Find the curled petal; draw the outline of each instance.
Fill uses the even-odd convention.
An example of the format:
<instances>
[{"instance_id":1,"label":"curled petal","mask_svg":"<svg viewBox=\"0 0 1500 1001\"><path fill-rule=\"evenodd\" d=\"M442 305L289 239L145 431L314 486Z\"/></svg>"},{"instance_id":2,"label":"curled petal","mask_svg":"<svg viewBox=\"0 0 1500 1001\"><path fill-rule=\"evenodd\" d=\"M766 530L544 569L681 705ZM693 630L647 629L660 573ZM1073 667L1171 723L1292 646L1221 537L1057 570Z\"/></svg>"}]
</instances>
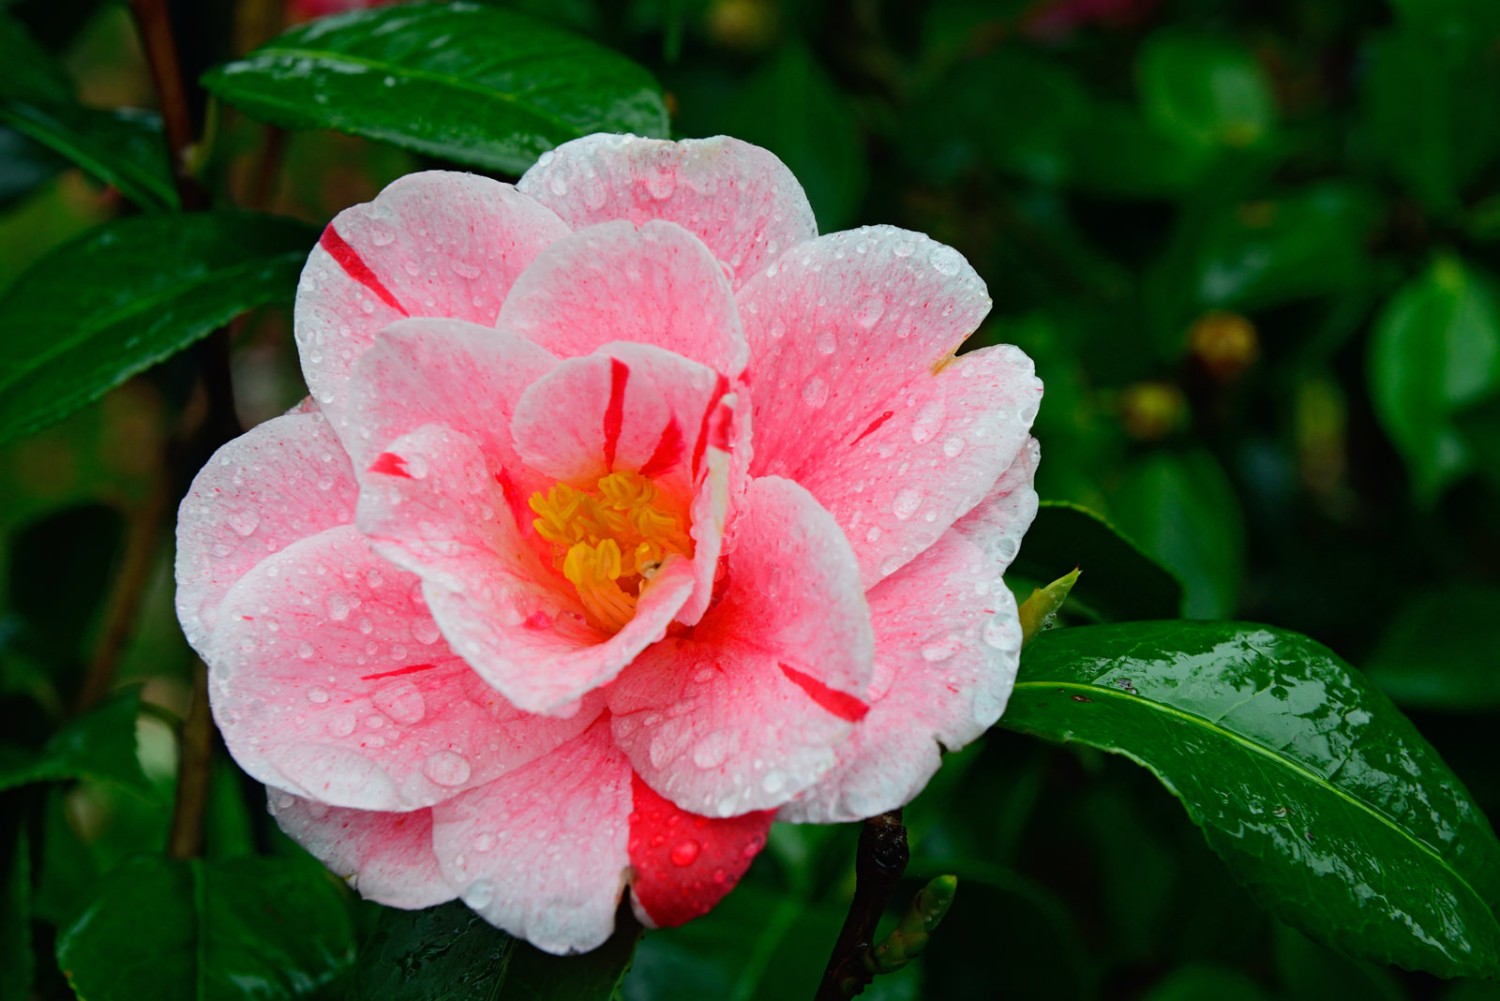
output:
<instances>
[{"instance_id":1,"label":"curled petal","mask_svg":"<svg viewBox=\"0 0 1500 1001\"><path fill-rule=\"evenodd\" d=\"M816 223L803 189L785 165L769 151L726 136L671 142L626 136L596 135L569 142L546 155L518 181L518 189L551 208L576 230L616 218L640 224L653 219L669 220L694 233L731 271L735 288L781 254L817 234Z\"/></svg>"}]
</instances>

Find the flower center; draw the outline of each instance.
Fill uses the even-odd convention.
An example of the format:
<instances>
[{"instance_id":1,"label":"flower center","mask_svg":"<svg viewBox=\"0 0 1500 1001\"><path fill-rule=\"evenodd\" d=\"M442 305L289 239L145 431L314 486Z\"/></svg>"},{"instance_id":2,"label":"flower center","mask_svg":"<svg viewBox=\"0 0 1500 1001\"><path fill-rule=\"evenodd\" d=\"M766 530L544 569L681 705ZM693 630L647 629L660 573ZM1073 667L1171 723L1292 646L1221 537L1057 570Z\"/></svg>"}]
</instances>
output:
<instances>
[{"instance_id":1,"label":"flower center","mask_svg":"<svg viewBox=\"0 0 1500 1001\"><path fill-rule=\"evenodd\" d=\"M637 601L658 568L672 554L691 558L694 546L687 532L685 516L673 512L668 501L651 480L635 472L621 471L603 476L593 490L581 489L559 482L545 493L537 492L529 499L529 507L539 516L532 522L539 535L554 547L554 564L573 585L592 624L613 634L633 617Z\"/></svg>"}]
</instances>

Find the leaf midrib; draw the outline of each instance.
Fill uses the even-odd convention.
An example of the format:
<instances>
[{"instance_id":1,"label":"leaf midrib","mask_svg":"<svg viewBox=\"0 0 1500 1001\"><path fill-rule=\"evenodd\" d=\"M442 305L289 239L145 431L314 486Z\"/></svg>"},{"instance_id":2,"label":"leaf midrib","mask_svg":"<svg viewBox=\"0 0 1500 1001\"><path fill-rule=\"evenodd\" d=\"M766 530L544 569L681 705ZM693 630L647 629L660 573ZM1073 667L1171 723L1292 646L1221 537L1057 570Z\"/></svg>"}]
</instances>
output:
<instances>
[{"instance_id":1,"label":"leaf midrib","mask_svg":"<svg viewBox=\"0 0 1500 1001\"><path fill-rule=\"evenodd\" d=\"M27 361L18 361L9 378L0 381L0 392L4 392L54 362L58 357L79 347L102 332L118 325L122 322L190 292L265 266L281 257L288 257L297 252L285 251L211 271L203 272L191 279L175 282L148 296L131 300L127 305L91 318L88 323L79 325L74 336L60 340L52 348L31 356Z\"/></svg>"},{"instance_id":2,"label":"leaf midrib","mask_svg":"<svg viewBox=\"0 0 1500 1001\"><path fill-rule=\"evenodd\" d=\"M524 103L522 99L525 95L473 84L464 78L335 50L276 47L254 51L242 61L241 65L253 65L260 59L303 58L327 64L340 62L384 72L388 75L438 84L486 98L497 99L523 114L575 137L582 135L578 127L532 104ZM528 58L545 57L563 59L584 50L579 47L532 53ZM257 94L257 99L290 108L300 107L297 103ZM230 81L236 76L220 71L220 81Z\"/></svg>"},{"instance_id":3,"label":"leaf midrib","mask_svg":"<svg viewBox=\"0 0 1500 1001\"><path fill-rule=\"evenodd\" d=\"M1061 681L1027 681L1014 684L1014 690L1069 690L1088 693L1092 696L1104 696L1105 700L1125 704L1144 704L1154 710L1209 731L1262 757L1277 763L1306 779L1312 784L1330 791L1338 798L1369 815L1429 856L1461 885L1500 926L1500 921L1488 902L1450 862L1424 839L1409 831L1383 810L1351 794L1302 763L1194 713L1140 695L1132 696L1110 687L1081 682Z\"/></svg>"}]
</instances>

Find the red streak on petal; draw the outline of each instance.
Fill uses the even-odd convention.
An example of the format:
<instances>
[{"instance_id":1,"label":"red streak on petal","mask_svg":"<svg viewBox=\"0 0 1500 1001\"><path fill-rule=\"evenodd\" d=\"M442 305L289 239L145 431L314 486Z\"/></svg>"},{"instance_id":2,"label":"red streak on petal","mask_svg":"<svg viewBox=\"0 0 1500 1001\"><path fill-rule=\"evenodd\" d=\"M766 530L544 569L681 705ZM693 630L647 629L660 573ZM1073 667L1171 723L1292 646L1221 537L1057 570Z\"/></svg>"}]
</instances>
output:
<instances>
[{"instance_id":1,"label":"red streak on petal","mask_svg":"<svg viewBox=\"0 0 1500 1001\"><path fill-rule=\"evenodd\" d=\"M524 621L523 625L527 628L535 630L547 629L551 627L553 623L552 619L546 612L538 610L534 612Z\"/></svg>"},{"instance_id":2,"label":"red streak on petal","mask_svg":"<svg viewBox=\"0 0 1500 1001\"><path fill-rule=\"evenodd\" d=\"M361 680L369 681L418 673L433 669L438 665L428 663L420 663L389 671L361 676Z\"/></svg>"},{"instance_id":3,"label":"red streak on petal","mask_svg":"<svg viewBox=\"0 0 1500 1001\"><path fill-rule=\"evenodd\" d=\"M603 420L604 448L606 470L613 471L617 447L623 424L623 411L625 391L629 376L629 367L623 361L611 358L610 363L610 376L611 382L609 399Z\"/></svg>"},{"instance_id":4,"label":"red streak on petal","mask_svg":"<svg viewBox=\"0 0 1500 1001\"><path fill-rule=\"evenodd\" d=\"M528 505L521 497L517 486L507 470L502 468L499 472L495 474L495 478L501 489L503 498L517 526L523 528L529 526L534 519Z\"/></svg>"},{"instance_id":5,"label":"red streak on petal","mask_svg":"<svg viewBox=\"0 0 1500 1001\"><path fill-rule=\"evenodd\" d=\"M725 376L719 374L713 391L700 423L700 427L695 444L690 467L692 476L696 480L701 463L709 442L711 421L723 398L729 391L729 383Z\"/></svg>"},{"instance_id":6,"label":"red streak on petal","mask_svg":"<svg viewBox=\"0 0 1500 1001\"><path fill-rule=\"evenodd\" d=\"M894 411L885 411L873 421L851 442L851 446L871 434L879 428L894 415Z\"/></svg>"},{"instance_id":7,"label":"red streak on petal","mask_svg":"<svg viewBox=\"0 0 1500 1001\"><path fill-rule=\"evenodd\" d=\"M779 664L781 669L787 678L804 690L814 702L835 716L850 722L857 722L865 716L869 710L869 706L853 696L833 689L807 674L785 664Z\"/></svg>"},{"instance_id":8,"label":"red streak on petal","mask_svg":"<svg viewBox=\"0 0 1500 1001\"><path fill-rule=\"evenodd\" d=\"M684 441L680 426L675 416L670 420L663 432L653 453L639 471L642 476L653 478L671 470L681 460L684 449Z\"/></svg>"},{"instance_id":9,"label":"red streak on petal","mask_svg":"<svg viewBox=\"0 0 1500 1001\"><path fill-rule=\"evenodd\" d=\"M406 460L401 456L388 452L382 452L368 468L368 472L377 473L411 479L411 475L406 469Z\"/></svg>"},{"instance_id":10,"label":"red streak on petal","mask_svg":"<svg viewBox=\"0 0 1500 1001\"><path fill-rule=\"evenodd\" d=\"M404 316L410 316L407 311L377 276L356 250L330 224L324 231L319 242L323 249L330 254L350 278L362 285L387 305Z\"/></svg>"},{"instance_id":11,"label":"red streak on petal","mask_svg":"<svg viewBox=\"0 0 1500 1001\"><path fill-rule=\"evenodd\" d=\"M686 812L652 790L638 774L632 773L632 811L629 817L628 855L633 871L633 894L657 927L674 927L708 912L734 887L765 843L775 811L759 811L724 819L709 818Z\"/></svg>"}]
</instances>

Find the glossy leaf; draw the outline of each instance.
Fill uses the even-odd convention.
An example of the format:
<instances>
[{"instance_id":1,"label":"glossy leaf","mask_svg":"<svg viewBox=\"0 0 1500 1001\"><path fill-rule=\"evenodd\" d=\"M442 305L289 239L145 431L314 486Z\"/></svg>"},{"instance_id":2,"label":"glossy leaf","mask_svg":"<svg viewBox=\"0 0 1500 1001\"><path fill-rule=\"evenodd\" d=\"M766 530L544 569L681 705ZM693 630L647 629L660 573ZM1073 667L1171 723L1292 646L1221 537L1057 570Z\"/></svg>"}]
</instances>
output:
<instances>
[{"instance_id":1,"label":"glossy leaf","mask_svg":"<svg viewBox=\"0 0 1500 1001\"><path fill-rule=\"evenodd\" d=\"M1244 560L1244 530L1237 495L1217 461L1207 452L1193 451L1179 454L1157 450L1133 465L1110 505L1117 523L1149 554L1175 573L1185 589L1181 613L1191 618L1222 618L1234 613Z\"/></svg>"},{"instance_id":2,"label":"glossy leaf","mask_svg":"<svg viewBox=\"0 0 1500 1001\"><path fill-rule=\"evenodd\" d=\"M160 119L156 113L131 109L102 110L66 103L11 101L0 103L0 121L64 157L101 181L118 188L123 195L143 208L177 207L178 199L169 168Z\"/></svg>"},{"instance_id":3,"label":"glossy leaf","mask_svg":"<svg viewBox=\"0 0 1500 1001\"><path fill-rule=\"evenodd\" d=\"M1429 504L1471 465L1471 452L1453 421L1455 413L1500 391L1500 308L1488 283L1455 258L1439 258L1426 274L1408 283L1388 302L1377 320L1369 357L1371 396L1377 415L1408 465L1417 499Z\"/></svg>"},{"instance_id":4,"label":"glossy leaf","mask_svg":"<svg viewBox=\"0 0 1500 1001\"><path fill-rule=\"evenodd\" d=\"M1247 50L1227 40L1161 30L1150 37L1142 48L1137 69L1142 102L1147 118L1162 132L1202 146L1248 146L1263 139L1274 124L1277 111L1268 76Z\"/></svg>"},{"instance_id":5,"label":"glossy leaf","mask_svg":"<svg viewBox=\"0 0 1500 1001\"><path fill-rule=\"evenodd\" d=\"M1050 581L1077 567L1082 572L1068 599L1105 619L1120 620L1175 617L1180 612L1183 595L1182 585L1173 574L1146 554L1131 539L1097 513L1070 502L1043 501L1012 568L1019 575L1039 581Z\"/></svg>"},{"instance_id":6,"label":"glossy leaf","mask_svg":"<svg viewBox=\"0 0 1500 1001\"><path fill-rule=\"evenodd\" d=\"M1500 924L1492 907L1500 897L1500 843L1462 785L1416 730L1375 687L1322 646L1302 636L1266 627L1232 624L1167 622L1072 628L1050 632L1029 646L1002 727L1054 740L1076 742L1128 757L1148 768L1175 794L1236 878L1278 917L1349 953L1447 976L1500 974Z\"/></svg>"},{"instance_id":7,"label":"glossy leaf","mask_svg":"<svg viewBox=\"0 0 1500 1001\"><path fill-rule=\"evenodd\" d=\"M0 790L33 783L88 778L109 781L143 792L150 788L136 757L136 720L139 710L139 695L136 691L122 692L64 726L39 751L0 744Z\"/></svg>"},{"instance_id":8,"label":"glossy leaf","mask_svg":"<svg viewBox=\"0 0 1500 1001\"><path fill-rule=\"evenodd\" d=\"M361 949L347 996L350 1001L482 1001L511 997L528 1001L610 1001L630 965L640 929L632 920L600 948L579 956L559 957L548 955L488 924L460 901L418 911L383 909L374 933Z\"/></svg>"},{"instance_id":9,"label":"glossy leaf","mask_svg":"<svg viewBox=\"0 0 1500 1001\"><path fill-rule=\"evenodd\" d=\"M568 140L599 131L666 136L668 120L659 88L646 71L625 58L559 28L498 7L456 3L390 7L323 19L291 30L236 61L211 72L203 83L218 96L258 119L293 128L331 128L462 163L520 174L542 153Z\"/></svg>"},{"instance_id":10,"label":"glossy leaf","mask_svg":"<svg viewBox=\"0 0 1500 1001\"><path fill-rule=\"evenodd\" d=\"M1386 628L1378 645L1364 665L1367 674L1399 704L1410 708L1468 713L1492 712L1500 708L1500 671L1495 670L1494 653L1500 649L1500 587L1453 587L1416 595L1403 605Z\"/></svg>"},{"instance_id":11,"label":"glossy leaf","mask_svg":"<svg viewBox=\"0 0 1500 1001\"><path fill-rule=\"evenodd\" d=\"M290 220L234 213L197 213L185 216L153 216L119 220L97 228L41 258L0 299L0 326L9 333L0 344L0 441L28 433L95 400L136 373L177 352L250 308L291 299L302 263L316 239L316 232Z\"/></svg>"},{"instance_id":12,"label":"glossy leaf","mask_svg":"<svg viewBox=\"0 0 1500 1001\"><path fill-rule=\"evenodd\" d=\"M240 859L221 862L175 861L155 856L140 856L120 864L103 879L94 902L57 937L57 961L77 994L92 1001L137 1001L143 997L174 1001L215 1001L222 998L286 999L318 996L342 977L354 959L352 924L342 892L332 876L310 879L306 868L294 862L265 858Z\"/></svg>"}]
</instances>

